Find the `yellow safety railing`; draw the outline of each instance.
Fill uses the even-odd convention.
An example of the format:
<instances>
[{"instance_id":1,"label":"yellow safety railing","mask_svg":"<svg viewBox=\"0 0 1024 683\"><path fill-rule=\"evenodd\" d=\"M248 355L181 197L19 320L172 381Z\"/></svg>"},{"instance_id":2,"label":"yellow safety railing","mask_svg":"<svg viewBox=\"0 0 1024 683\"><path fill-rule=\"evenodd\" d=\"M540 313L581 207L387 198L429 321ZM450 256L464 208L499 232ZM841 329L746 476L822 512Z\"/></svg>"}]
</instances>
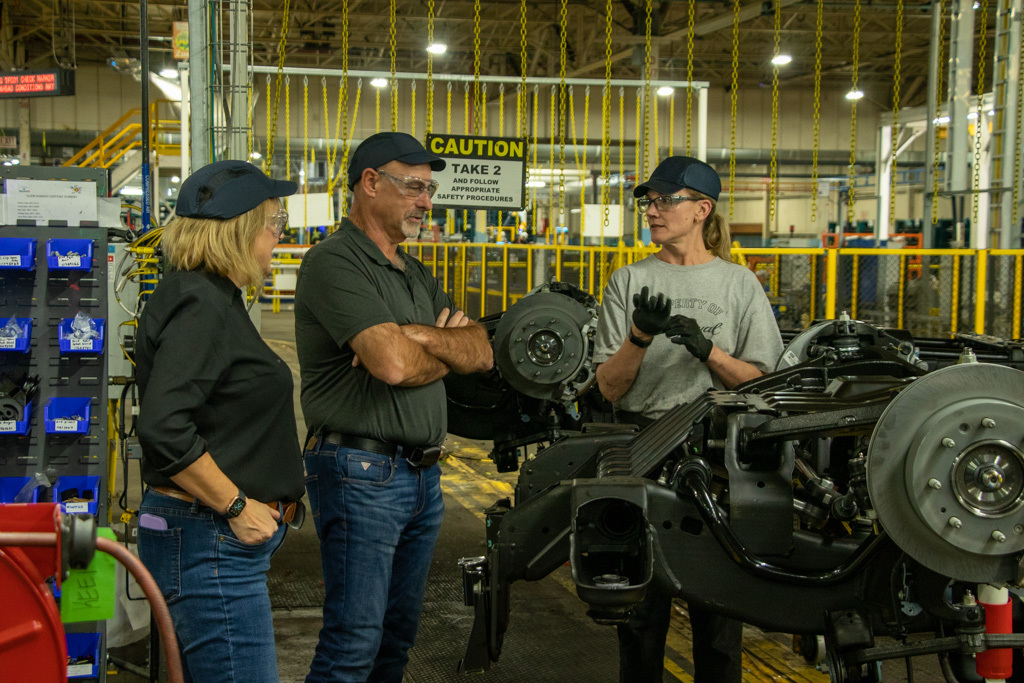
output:
<instances>
[{"instance_id":1,"label":"yellow safety railing","mask_svg":"<svg viewBox=\"0 0 1024 683\"><path fill-rule=\"evenodd\" d=\"M137 107L127 111L113 124L103 131L77 153L65 162L63 166L95 167L110 168L121 160L131 151L142 147L142 125L141 121L142 109ZM180 155L180 144L171 142L170 135L180 134L180 120L173 117L174 113L172 108L170 118L160 118L161 111L175 103L165 99L153 100L150 106L150 147L153 152L162 155Z\"/></svg>"},{"instance_id":2,"label":"yellow safety railing","mask_svg":"<svg viewBox=\"0 0 1024 683\"><path fill-rule=\"evenodd\" d=\"M1019 340L1024 312L1024 250L821 248L732 248L733 259L753 271L761 281L783 329L805 329L813 320L835 318L841 313L882 326L904 328L919 336L945 336L964 330ZM401 246L427 266L463 310L477 318L502 312L537 286L555 280L572 284L600 297L612 271L655 253L655 247L409 242Z\"/></svg>"}]
</instances>

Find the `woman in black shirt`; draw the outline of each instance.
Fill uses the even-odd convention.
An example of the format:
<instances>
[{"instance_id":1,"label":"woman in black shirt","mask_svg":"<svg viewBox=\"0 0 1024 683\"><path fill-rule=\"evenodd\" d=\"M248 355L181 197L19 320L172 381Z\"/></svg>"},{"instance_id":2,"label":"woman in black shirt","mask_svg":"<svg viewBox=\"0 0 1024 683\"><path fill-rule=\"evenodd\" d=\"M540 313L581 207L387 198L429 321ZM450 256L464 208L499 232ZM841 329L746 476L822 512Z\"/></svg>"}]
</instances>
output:
<instances>
[{"instance_id":1,"label":"woman in black shirt","mask_svg":"<svg viewBox=\"0 0 1024 683\"><path fill-rule=\"evenodd\" d=\"M266 344L251 321L243 301L242 287L261 286L271 267L271 254L288 222L279 198L296 192L295 182L271 180L250 163L224 160L199 169L181 185L175 219L161 237L168 272L149 299L139 321L136 361L141 400L137 429L143 451L142 472L148 486L140 510L139 552L166 597L180 642L187 677L194 681L277 681L277 671L270 603L265 580L270 558L283 541L286 525L301 507L303 476L293 407L291 370Z\"/></svg>"}]
</instances>

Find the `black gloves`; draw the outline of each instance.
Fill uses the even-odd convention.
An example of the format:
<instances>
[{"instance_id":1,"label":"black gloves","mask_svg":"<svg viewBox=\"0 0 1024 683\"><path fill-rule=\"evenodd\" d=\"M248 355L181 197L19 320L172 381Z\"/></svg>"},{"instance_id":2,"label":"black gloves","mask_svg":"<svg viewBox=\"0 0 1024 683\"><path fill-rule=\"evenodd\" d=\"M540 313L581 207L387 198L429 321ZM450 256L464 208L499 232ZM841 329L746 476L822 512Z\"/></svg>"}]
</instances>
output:
<instances>
[{"instance_id":1,"label":"black gloves","mask_svg":"<svg viewBox=\"0 0 1024 683\"><path fill-rule=\"evenodd\" d=\"M657 335L665 331L668 326L671 312L671 300L666 299L663 294L659 294L655 297L649 295L649 288L644 286L639 294L634 294L633 299L634 310L632 316L633 325L644 334Z\"/></svg>"},{"instance_id":2,"label":"black gloves","mask_svg":"<svg viewBox=\"0 0 1024 683\"><path fill-rule=\"evenodd\" d=\"M673 343L684 345L688 351L700 361L706 362L713 347L712 341L706 338L695 320L683 315L673 315L670 320L665 332Z\"/></svg>"}]
</instances>

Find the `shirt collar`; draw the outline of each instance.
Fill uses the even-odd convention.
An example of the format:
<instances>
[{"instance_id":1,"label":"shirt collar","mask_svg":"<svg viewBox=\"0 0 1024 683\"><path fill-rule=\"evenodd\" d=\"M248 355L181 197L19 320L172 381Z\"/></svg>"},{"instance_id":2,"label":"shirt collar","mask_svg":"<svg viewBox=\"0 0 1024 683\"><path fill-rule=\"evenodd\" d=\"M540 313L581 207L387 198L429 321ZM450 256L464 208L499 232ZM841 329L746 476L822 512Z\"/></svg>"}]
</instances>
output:
<instances>
[{"instance_id":1,"label":"shirt collar","mask_svg":"<svg viewBox=\"0 0 1024 683\"><path fill-rule=\"evenodd\" d=\"M346 236L351 238L354 244L358 245L366 255L379 265L394 267L394 264L387 258L376 244L353 222L348 217L342 219L340 229L344 232ZM404 262L407 257L403 249L395 249L399 259Z\"/></svg>"}]
</instances>

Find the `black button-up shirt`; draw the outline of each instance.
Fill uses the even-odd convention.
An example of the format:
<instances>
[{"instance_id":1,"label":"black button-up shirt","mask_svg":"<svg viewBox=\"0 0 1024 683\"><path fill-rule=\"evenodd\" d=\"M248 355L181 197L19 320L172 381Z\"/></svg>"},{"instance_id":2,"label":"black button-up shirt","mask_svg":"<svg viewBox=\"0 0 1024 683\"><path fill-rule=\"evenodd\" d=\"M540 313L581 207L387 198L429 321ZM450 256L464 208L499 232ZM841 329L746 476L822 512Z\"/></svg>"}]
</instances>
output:
<instances>
[{"instance_id":1,"label":"black button-up shirt","mask_svg":"<svg viewBox=\"0 0 1024 683\"><path fill-rule=\"evenodd\" d=\"M203 271L170 271L152 294L140 317L136 349L137 378L142 400L136 427L143 450L142 473L148 485L174 486L170 477L184 470L207 451L225 474L248 496L264 502L299 499L303 493L303 473L293 408L293 380L287 364L265 343L248 316L239 288L226 278Z\"/></svg>"}]
</instances>

